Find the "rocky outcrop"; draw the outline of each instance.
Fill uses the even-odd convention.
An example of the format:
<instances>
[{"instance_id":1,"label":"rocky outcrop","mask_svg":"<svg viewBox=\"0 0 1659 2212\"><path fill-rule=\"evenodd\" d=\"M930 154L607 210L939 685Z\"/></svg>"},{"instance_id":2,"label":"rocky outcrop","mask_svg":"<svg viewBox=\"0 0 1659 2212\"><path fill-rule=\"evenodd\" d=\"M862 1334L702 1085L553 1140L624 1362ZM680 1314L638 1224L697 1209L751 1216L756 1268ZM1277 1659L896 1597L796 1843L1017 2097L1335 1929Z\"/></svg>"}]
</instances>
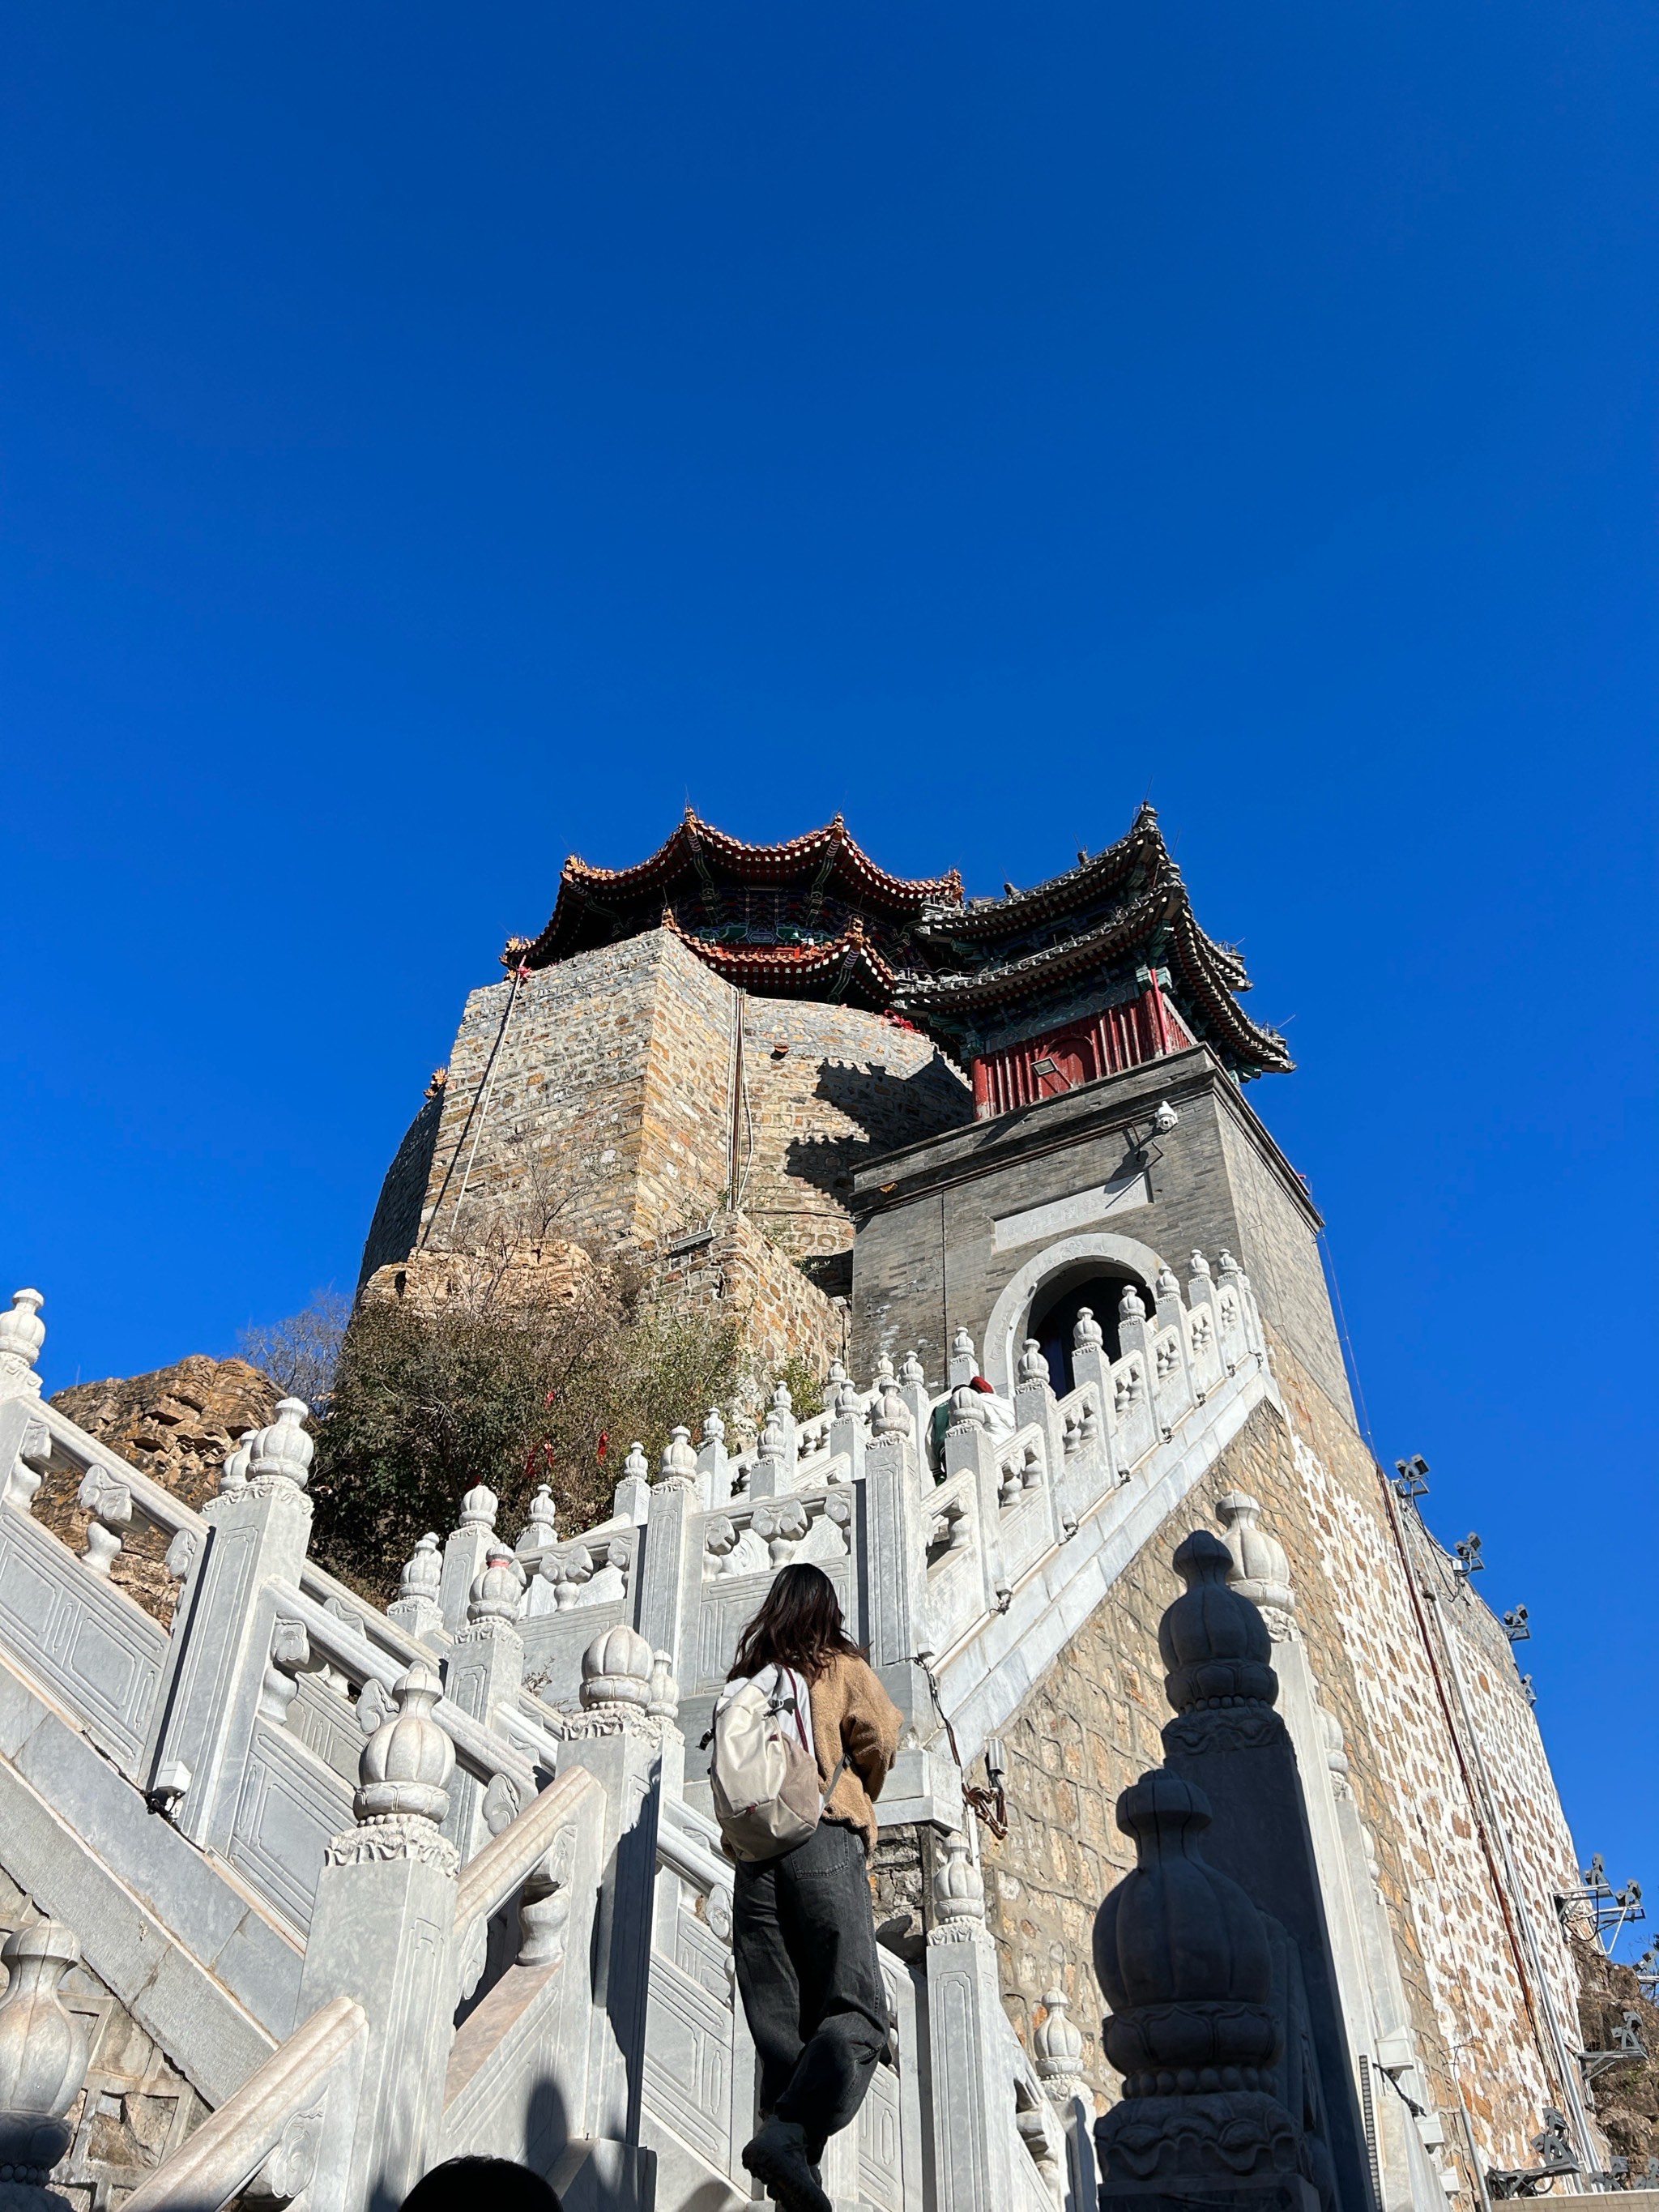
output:
<instances>
[{"instance_id":1,"label":"rocky outcrop","mask_svg":"<svg viewBox=\"0 0 1659 2212\"><path fill-rule=\"evenodd\" d=\"M68 1418L194 1508L213 1494L224 1459L244 1431L269 1424L282 1391L270 1377L245 1360L193 1354L165 1369L137 1376L80 1384L55 1394L51 1402ZM162 1545L158 1532L136 1521L114 1562L110 1578L158 1619L170 1620L177 1587L161 1566ZM34 1500L33 1516L79 1552L91 1516L76 1504L76 1478L52 1470Z\"/></svg>"},{"instance_id":2,"label":"rocky outcrop","mask_svg":"<svg viewBox=\"0 0 1659 2212\"><path fill-rule=\"evenodd\" d=\"M240 1358L217 1359L195 1353L164 1369L135 1376L84 1383L57 1393L50 1401L75 1422L192 1506L198 1506L214 1492L223 1460L244 1431L270 1423L281 1390L270 1377Z\"/></svg>"},{"instance_id":3,"label":"rocky outcrop","mask_svg":"<svg viewBox=\"0 0 1659 2212\"><path fill-rule=\"evenodd\" d=\"M360 1296L363 1304L401 1303L429 1319L453 1308L482 1314L530 1307L556 1308L573 1304L597 1287L599 1270L585 1248L568 1240L502 1239L490 1246L472 1250L424 1249L374 1270L364 1284Z\"/></svg>"}]
</instances>

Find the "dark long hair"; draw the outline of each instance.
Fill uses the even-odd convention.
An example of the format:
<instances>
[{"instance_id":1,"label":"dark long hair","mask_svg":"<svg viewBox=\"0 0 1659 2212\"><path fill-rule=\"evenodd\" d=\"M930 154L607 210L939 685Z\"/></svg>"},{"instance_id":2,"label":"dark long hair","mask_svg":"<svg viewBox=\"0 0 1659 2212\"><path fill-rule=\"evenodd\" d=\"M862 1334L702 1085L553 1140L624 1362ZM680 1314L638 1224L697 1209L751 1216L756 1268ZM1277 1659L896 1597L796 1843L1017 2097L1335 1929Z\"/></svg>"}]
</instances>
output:
<instances>
[{"instance_id":1,"label":"dark long hair","mask_svg":"<svg viewBox=\"0 0 1659 2212\"><path fill-rule=\"evenodd\" d=\"M741 1635L731 1673L732 1677L752 1677L770 1663L793 1668L816 1681L836 1656L864 1656L863 1650L848 1636L835 1587L821 1569L811 1564L794 1564L781 1569L760 1608Z\"/></svg>"}]
</instances>

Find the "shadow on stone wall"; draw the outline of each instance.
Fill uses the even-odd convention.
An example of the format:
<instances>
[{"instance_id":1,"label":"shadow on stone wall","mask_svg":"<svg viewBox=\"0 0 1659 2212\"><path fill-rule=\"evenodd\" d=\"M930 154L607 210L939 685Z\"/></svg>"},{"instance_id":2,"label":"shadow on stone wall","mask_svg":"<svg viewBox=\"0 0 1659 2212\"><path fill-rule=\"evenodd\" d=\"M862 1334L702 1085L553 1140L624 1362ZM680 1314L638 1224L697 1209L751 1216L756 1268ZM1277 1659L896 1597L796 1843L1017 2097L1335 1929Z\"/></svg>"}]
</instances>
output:
<instances>
[{"instance_id":1,"label":"shadow on stone wall","mask_svg":"<svg viewBox=\"0 0 1659 2212\"><path fill-rule=\"evenodd\" d=\"M908 1077L833 1060L823 1063L812 1096L831 1105L856 1125L857 1133L793 1139L785 1154L785 1172L842 1203L850 1196L854 1170L875 1156L972 1121L972 1093L938 1056Z\"/></svg>"}]
</instances>

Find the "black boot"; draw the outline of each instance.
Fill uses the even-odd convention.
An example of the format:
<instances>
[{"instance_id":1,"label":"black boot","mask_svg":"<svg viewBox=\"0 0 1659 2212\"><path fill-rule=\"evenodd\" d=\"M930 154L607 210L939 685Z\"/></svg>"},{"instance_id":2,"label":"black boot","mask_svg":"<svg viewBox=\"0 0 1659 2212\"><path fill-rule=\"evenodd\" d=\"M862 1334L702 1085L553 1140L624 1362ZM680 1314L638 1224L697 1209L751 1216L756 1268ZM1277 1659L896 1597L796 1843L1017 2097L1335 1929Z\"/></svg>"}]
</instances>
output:
<instances>
[{"instance_id":1,"label":"black boot","mask_svg":"<svg viewBox=\"0 0 1659 2212\"><path fill-rule=\"evenodd\" d=\"M783 2212L833 2212L831 2203L821 2186L807 2153L804 2130L798 2124L773 2118L767 2121L741 2154L743 2166L763 2183Z\"/></svg>"}]
</instances>

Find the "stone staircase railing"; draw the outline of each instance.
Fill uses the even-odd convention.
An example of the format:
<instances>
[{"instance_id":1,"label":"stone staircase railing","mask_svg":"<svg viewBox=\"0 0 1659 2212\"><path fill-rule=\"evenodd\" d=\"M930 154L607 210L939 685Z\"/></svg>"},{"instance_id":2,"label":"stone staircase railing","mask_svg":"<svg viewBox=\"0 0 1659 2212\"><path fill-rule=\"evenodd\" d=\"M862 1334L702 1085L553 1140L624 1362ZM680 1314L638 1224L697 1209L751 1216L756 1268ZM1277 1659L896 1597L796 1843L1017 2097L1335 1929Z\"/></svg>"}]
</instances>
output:
<instances>
[{"instance_id":1,"label":"stone staircase railing","mask_svg":"<svg viewBox=\"0 0 1659 2212\"><path fill-rule=\"evenodd\" d=\"M497 1536L493 1493L471 1492L448 1537L422 1539L383 1613L308 1559L310 1440L296 1400L230 1455L216 1496L196 1514L40 1401L33 1365L44 1334L33 1292L0 1316L0 1667L20 1699L82 1734L132 1794L133 1813L70 1835L87 1865L144 1888L159 1851L169 1869L159 1923L178 1970L232 1989L244 2045L266 2051L146 2189L144 2203L218 2207L252 2184L327 2212L394 2203L425 2166L456 2149L495 2149L552 2172L568 2203L713 2209L750 2201L737 2154L754 2124L753 2063L732 1972L730 1872L708 1813L701 1738L741 1631L781 1564L816 1559L907 1719L902 1749L880 1807L884 1823L929 1821L948 1836L924 1958L885 1956L896 2055L826 2166L836 2203L896 2212L1089 2202L1086 2136L1065 2054L1024 2053L1002 2010L958 1771L938 1717L941 1700L970 1761L1120 1571L1273 1386L1250 1286L1224 1257L1218 1279L1197 1260L1187 1294L1161 1276L1152 1316L1126 1298L1115 1360L1085 1315L1063 1399L1030 1345L1010 1403L979 1388L972 1344L958 1334L942 1392L911 1358L860 1392L836 1369L824 1413L800 1422L780 1389L758 1433L732 1439L720 1414L674 1433L653 1480L635 1449L605 1524L567 1537L544 1492L512 1547ZM110 1578L135 1522L153 1528L179 1595L167 1621ZM78 1555L31 1514L44 1478L73 1481L92 1522ZM93 1969L119 1979L92 1925L78 1929ZM188 2041L195 2014L175 2003L167 2032ZM263 1964L240 1978L226 1962L252 1944ZM223 2040L225 1996L199 2031Z\"/></svg>"}]
</instances>

